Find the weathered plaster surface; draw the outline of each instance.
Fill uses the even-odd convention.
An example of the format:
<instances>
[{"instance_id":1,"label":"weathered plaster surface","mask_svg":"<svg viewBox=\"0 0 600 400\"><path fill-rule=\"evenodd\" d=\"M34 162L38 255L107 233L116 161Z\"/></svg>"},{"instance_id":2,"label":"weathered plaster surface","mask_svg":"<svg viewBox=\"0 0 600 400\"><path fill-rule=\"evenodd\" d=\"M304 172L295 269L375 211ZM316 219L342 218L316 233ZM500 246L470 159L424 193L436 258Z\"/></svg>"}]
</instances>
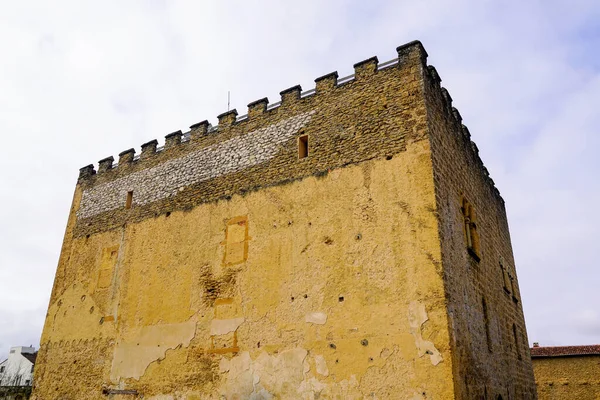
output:
<instances>
[{"instance_id":1,"label":"weathered plaster surface","mask_svg":"<svg viewBox=\"0 0 600 400\"><path fill-rule=\"evenodd\" d=\"M424 304L416 301L411 301L409 307L409 311L410 333L414 336L417 349L420 357L425 355L429 355L432 365L436 365L443 361L443 357L432 342L423 339L422 330L422 326L428 319Z\"/></svg>"},{"instance_id":2,"label":"weathered plaster surface","mask_svg":"<svg viewBox=\"0 0 600 400\"><path fill-rule=\"evenodd\" d=\"M139 379L145 372L149 364L165 356L167 350L176 348L180 346L187 347L194 336L196 328L195 320L178 324L164 324L142 327L137 331L135 336L129 339L127 342L119 343L115 346L111 372L111 381L117 383L121 380L127 378Z\"/></svg>"}]
</instances>

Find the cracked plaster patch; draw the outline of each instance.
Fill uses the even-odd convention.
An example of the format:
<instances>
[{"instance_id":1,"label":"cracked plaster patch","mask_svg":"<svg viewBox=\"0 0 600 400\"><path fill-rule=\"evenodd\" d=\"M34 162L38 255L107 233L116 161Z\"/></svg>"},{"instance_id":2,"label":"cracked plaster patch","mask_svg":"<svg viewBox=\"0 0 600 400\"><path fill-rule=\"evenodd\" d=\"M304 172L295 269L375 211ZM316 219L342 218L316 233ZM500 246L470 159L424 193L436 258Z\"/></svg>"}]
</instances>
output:
<instances>
[{"instance_id":1,"label":"cracked plaster patch","mask_svg":"<svg viewBox=\"0 0 600 400\"><path fill-rule=\"evenodd\" d=\"M212 320L210 334L213 335L224 335L237 330L238 328L245 320L242 316L241 318L227 319L216 319Z\"/></svg>"},{"instance_id":2,"label":"cracked plaster patch","mask_svg":"<svg viewBox=\"0 0 600 400\"><path fill-rule=\"evenodd\" d=\"M442 362L443 358L440 352L435 347L431 341L424 340L422 336L422 326L428 319L427 313L424 304L417 301L412 301L409 305L409 315L410 333L414 336L419 358L427 354L430 355L431 364L435 366Z\"/></svg>"},{"instance_id":3,"label":"cracked plaster patch","mask_svg":"<svg viewBox=\"0 0 600 400\"><path fill-rule=\"evenodd\" d=\"M327 322L327 314L326 314L322 312L311 312L306 314L305 318L305 322L310 323L316 324L323 325Z\"/></svg>"},{"instance_id":4,"label":"cracked plaster patch","mask_svg":"<svg viewBox=\"0 0 600 400\"><path fill-rule=\"evenodd\" d=\"M117 383L119 379L130 378L139 379L145 372L148 366L153 362L159 359L164 358L167 350L176 348L179 346L187 347L195 335L196 327L196 322L189 321L184 323L147 326L141 328L138 332L136 336L123 343L119 343L115 348L111 372L111 380Z\"/></svg>"},{"instance_id":5,"label":"cracked plaster patch","mask_svg":"<svg viewBox=\"0 0 600 400\"><path fill-rule=\"evenodd\" d=\"M329 375L329 371L326 362L325 358L321 355L317 355L316 354L315 359L316 372L320 374L320 375L327 376Z\"/></svg>"}]
</instances>

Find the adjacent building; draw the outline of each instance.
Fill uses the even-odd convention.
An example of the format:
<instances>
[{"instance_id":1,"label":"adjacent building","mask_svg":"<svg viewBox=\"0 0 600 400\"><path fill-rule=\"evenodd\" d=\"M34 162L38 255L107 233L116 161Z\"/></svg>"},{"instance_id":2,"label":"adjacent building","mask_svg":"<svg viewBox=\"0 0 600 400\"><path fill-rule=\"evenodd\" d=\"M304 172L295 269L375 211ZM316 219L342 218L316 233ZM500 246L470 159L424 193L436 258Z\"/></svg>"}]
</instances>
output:
<instances>
[{"instance_id":1,"label":"adjacent building","mask_svg":"<svg viewBox=\"0 0 600 400\"><path fill-rule=\"evenodd\" d=\"M600 398L600 345L564 346L540 347L536 342L531 350L531 354L539 400L595 400Z\"/></svg>"},{"instance_id":2,"label":"adjacent building","mask_svg":"<svg viewBox=\"0 0 600 400\"><path fill-rule=\"evenodd\" d=\"M281 91L281 100L271 104L265 97L249 104L246 116L231 110L218 116L218 127L204 121L167 135L162 148L155 139L142 145L139 157L132 148L119 153L118 166L112 156L80 169L43 333L33 398L42 399L142 398L147 399L319 399L536 399L535 386L504 201L479 156L478 150L434 67L427 65L427 53L419 41L397 47L397 58L381 64L375 56L354 65L354 74L340 79L336 71L315 79L315 88L304 92L299 85Z\"/></svg>"},{"instance_id":3,"label":"adjacent building","mask_svg":"<svg viewBox=\"0 0 600 400\"><path fill-rule=\"evenodd\" d=\"M15 400L28 398L30 393L33 382L33 376L37 353L34 347L17 346L10 349L8 358L0 363L0 400Z\"/></svg>"}]
</instances>

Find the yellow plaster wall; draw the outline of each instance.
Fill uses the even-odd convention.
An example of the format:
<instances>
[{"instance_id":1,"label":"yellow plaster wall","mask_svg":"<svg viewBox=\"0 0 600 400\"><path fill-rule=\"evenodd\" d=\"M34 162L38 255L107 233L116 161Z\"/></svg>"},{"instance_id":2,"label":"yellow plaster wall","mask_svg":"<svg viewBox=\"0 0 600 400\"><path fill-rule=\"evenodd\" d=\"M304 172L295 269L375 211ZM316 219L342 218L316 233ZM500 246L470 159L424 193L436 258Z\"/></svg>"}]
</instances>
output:
<instances>
[{"instance_id":1,"label":"yellow plaster wall","mask_svg":"<svg viewBox=\"0 0 600 400\"><path fill-rule=\"evenodd\" d=\"M334 170L321 177L312 177L180 211L148 219L113 230L71 240L69 234L80 195L77 189L42 341L42 366L33 398L90 399L105 398L101 389L134 390L148 399L269 398L371 398L448 399L454 396L447 316L445 306L430 152L427 141L415 142L389 160L381 158ZM82 370L88 375L79 380Z\"/></svg>"},{"instance_id":2,"label":"yellow plaster wall","mask_svg":"<svg viewBox=\"0 0 600 400\"><path fill-rule=\"evenodd\" d=\"M586 400L595 400L600 399L600 356L594 356L552 357L532 358L534 374L537 388L538 396L539 400L565 400L569 399Z\"/></svg>"}]
</instances>

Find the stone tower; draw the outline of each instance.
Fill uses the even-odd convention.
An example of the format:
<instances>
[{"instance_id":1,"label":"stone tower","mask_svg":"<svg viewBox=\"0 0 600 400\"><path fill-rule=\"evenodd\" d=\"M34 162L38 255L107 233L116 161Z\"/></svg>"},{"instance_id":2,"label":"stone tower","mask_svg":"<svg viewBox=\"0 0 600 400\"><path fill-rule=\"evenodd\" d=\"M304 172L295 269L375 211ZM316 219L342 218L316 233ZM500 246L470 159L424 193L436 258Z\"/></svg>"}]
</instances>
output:
<instances>
[{"instance_id":1,"label":"stone tower","mask_svg":"<svg viewBox=\"0 0 600 400\"><path fill-rule=\"evenodd\" d=\"M316 88L305 92L297 85L281 92L281 101L270 105L266 97L248 105L248 115L238 116L235 109L219 115L215 128L205 121L166 136L164 148L156 140L143 144L138 157L133 148L120 153L117 166L111 156L100 161L97 173L92 165L80 169L41 343L33 397L37 399L270 399L365 399L533 399L536 394L504 204L434 67L426 65L427 54L419 41L398 47L398 59L380 64L376 57L354 64L355 74L339 79L336 71L316 79Z\"/></svg>"}]
</instances>

